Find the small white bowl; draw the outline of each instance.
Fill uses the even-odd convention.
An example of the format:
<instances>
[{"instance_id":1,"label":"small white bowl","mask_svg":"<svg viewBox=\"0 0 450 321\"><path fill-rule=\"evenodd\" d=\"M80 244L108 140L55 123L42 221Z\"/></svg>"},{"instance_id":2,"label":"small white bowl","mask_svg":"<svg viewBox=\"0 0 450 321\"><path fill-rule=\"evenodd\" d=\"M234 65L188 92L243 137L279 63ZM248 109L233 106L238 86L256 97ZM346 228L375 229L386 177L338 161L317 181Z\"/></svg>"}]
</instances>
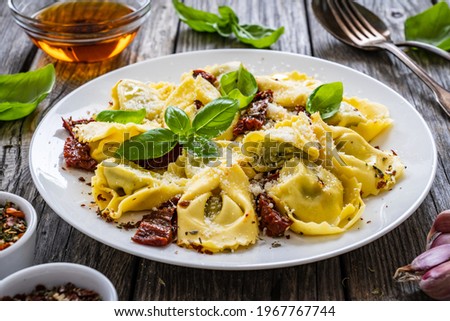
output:
<instances>
[{"instance_id":1,"label":"small white bowl","mask_svg":"<svg viewBox=\"0 0 450 321\"><path fill-rule=\"evenodd\" d=\"M95 291L100 295L103 301L118 301L116 289L108 278L98 271L92 268L83 265L72 263L47 263L30 267L15 273L7 277L1 281L0 292L0 298L6 296L13 296L19 294L27 294L32 292L37 285L43 285L50 289L57 286L61 286L70 282L80 288Z\"/></svg>"},{"instance_id":2,"label":"small white bowl","mask_svg":"<svg viewBox=\"0 0 450 321\"><path fill-rule=\"evenodd\" d=\"M0 191L0 204L4 204L7 202L13 202L25 215L25 219L27 223L27 229L24 234L19 240L9 247L0 251L0 280L15 272L32 265L33 263L36 240L37 218L36 212L32 205L25 199L17 195L11 193Z\"/></svg>"}]
</instances>

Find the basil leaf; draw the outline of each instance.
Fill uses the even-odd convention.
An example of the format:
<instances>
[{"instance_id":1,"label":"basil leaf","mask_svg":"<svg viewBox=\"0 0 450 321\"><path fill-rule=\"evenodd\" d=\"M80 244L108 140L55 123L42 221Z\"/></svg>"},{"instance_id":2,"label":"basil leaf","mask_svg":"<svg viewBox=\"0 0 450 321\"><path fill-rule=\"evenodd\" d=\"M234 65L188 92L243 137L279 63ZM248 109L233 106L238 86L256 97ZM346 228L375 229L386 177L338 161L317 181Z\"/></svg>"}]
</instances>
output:
<instances>
[{"instance_id":1,"label":"basil leaf","mask_svg":"<svg viewBox=\"0 0 450 321\"><path fill-rule=\"evenodd\" d=\"M5 75L0 75L0 120L5 121L20 119L28 115L33 112L41 101L45 99L52 89L55 81L55 70L53 65L51 64L37 70L24 73Z\"/></svg>"},{"instance_id":2,"label":"basil leaf","mask_svg":"<svg viewBox=\"0 0 450 321\"><path fill-rule=\"evenodd\" d=\"M278 39L284 31L283 27L275 30L263 26L255 25L239 25L239 19L233 10L227 6L218 6L219 15L195 9L195 8L187 6L178 0L172 0L175 9L181 21L185 23L194 30L201 32L216 32L224 37L229 37L233 32L240 41L258 48L264 48L268 47L278 40Z\"/></svg>"},{"instance_id":3,"label":"basil leaf","mask_svg":"<svg viewBox=\"0 0 450 321\"><path fill-rule=\"evenodd\" d=\"M232 27L230 26L234 23L238 23L239 21L234 11L230 7L226 6L218 6L218 11L222 19L222 21L221 25L218 25L218 33L223 37L227 37L231 36L232 32Z\"/></svg>"},{"instance_id":4,"label":"basil leaf","mask_svg":"<svg viewBox=\"0 0 450 321\"><path fill-rule=\"evenodd\" d=\"M196 158L214 158L219 156L219 149L216 143L204 137L200 136L193 136L183 147L187 149L188 152Z\"/></svg>"},{"instance_id":5,"label":"basil leaf","mask_svg":"<svg viewBox=\"0 0 450 321\"><path fill-rule=\"evenodd\" d=\"M238 70L223 75L220 80L220 89L222 94L230 98L238 100L240 109L247 107L251 102L255 96L258 90L258 86L255 79L253 75L241 65Z\"/></svg>"},{"instance_id":6,"label":"basil leaf","mask_svg":"<svg viewBox=\"0 0 450 321\"><path fill-rule=\"evenodd\" d=\"M308 98L306 105L306 110L310 113L320 112L321 118L326 119L331 117L338 112L343 96L343 86L342 82L334 82L332 83L324 84L318 87L312 92Z\"/></svg>"},{"instance_id":7,"label":"basil leaf","mask_svg":"<svg viewBox=\"0 0 450 321\"><path fill-rule=\"evenodd\" d=\"M193 121L192 126L194 133L208 138L212 138L217 136L228 128L231 124L235 117L235 116L239 109L239 103L237 100L228 98L217 98L206 105L198 112Z\"/></svg>"},{"instance_id":8,"label":"basil leaf","mask_svg":"<svg viewBox=\"0 0 450 321\"><path fill-rule=\"evenodd\" d=\"M264 26L256 25L243 25L233 24L232 29L235 35L241 42L252 45L253 47L260 48L265 48L269 47L278 40L280 36L284 33L284 27L281 27L275 30Z\"/></svg>"},{"instance_id":9,"label":"basil leaf","mask_svg":"<svg viewBox=\"0 0 450 321\"><path fill-rule=\"evenodd\" d=\"M191 122L187 114L182 110L176 107L170 106L165 110L165 121L167 125L175 134L182 135L187 135L187 134L191 128Z\"/></svg>"},{"instance_id":10,"label":"basil leaf","mask_svg":"<svg viewBox=\"0 0 450 321\"><path fill-rule=\"evenodd\" d=\"M112 122L125 124L130 123L134 123L141 124L144 119L146 115L146 110L147 109L143 108L138 110L106 110L102 111L96 116L95 120L101 122Z\"/></svg>"},{"instance_id":11,"label":"basil leaf","mask_svg":"<svg viewBox=\"0 0 450 321\"><path fill-rule=\"evenodd\" d=\"M201 32L217 32L224 37L228 37L231 33L231 29L227 20L222 18L215 14L190 7L177 0L172 0L175 9L181 21L185 23L194 30Z\"/></svg>"},{"instance_id":12,"label":"basil leaf","mask_svg":"<svg viewBox=\"0 0 450 321\"><path fill-rule=\"evenodd\" d=\"M135 136L128 140L123 142L116 153L121 158L125 158L132 161L150 159L161 157L171 151L178 143L177 135L170 130L165 128L156 128L148 131L142 134Z\"/></svg>"},{"instance_id":13,"label":"basil leaf","mask_svg":"<svg viewBox=\"0 0 450 321\"><path fill-rule=\"evenodd\" d=\"M421 13L406 19L404 27L405 31L405 38L408 40L413 40L420 41L434 45L446 51L450 51L450 6L444 2L440 2Z\"/></svg>"}]
</instances>

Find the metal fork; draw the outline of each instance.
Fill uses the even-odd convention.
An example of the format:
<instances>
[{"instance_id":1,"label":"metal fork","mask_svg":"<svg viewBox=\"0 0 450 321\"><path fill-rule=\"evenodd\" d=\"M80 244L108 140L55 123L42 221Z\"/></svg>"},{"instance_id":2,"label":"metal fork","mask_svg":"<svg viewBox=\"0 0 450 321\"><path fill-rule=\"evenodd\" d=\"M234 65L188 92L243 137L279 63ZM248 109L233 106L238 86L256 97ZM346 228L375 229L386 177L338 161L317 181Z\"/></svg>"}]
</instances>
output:
<instances>
[{"instance_id":1,"label":"metal fork","mask_svg":"<svg viewBox=\"0 0 450 321\"><path fill-rule=\"evenodd\" d=\"M438 83L424 70L418 65L406 54L393 43L376 30L365 18L359 11L351 0L327 0L332 13L338 24L342 30L354 43L358 47L362 49L369 50L376 48L384 49L388 51L398 58L416 74L433 92L436 99L449 117L450 115L450 93Z\"/></svg>"}]
</instances>

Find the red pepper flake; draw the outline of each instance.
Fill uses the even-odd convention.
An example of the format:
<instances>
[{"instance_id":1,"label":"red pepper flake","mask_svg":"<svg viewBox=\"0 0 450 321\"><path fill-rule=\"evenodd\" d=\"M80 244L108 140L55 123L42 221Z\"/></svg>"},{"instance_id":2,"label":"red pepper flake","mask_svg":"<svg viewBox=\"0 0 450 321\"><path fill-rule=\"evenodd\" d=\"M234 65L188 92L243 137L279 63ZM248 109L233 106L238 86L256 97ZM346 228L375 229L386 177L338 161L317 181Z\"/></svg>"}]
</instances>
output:
<instances>
[{"instance_id":1,"label":"red pepper flake","mask_svg":"<svg viewBox=\"0 0 450 321\"><path fill-rule=\"evenodd\" d=\"M100 201L106 201L108 200L101 195L103 194L99 194L97 197L97 200Z\"/></svg>"},{"instance_id":2,"label":"red pepper flake","mask_svg":"<svg viewBox=\"0 0 450 321\"><path fill-rule=\"evenodd\" d=\"M386 181L382 180L381 182L380 180L377 184L377 189L382 189L382 188L386 187L387 183Z\"/></svg>"},{"instance_id":3,"label":"red pepper flake","mask_svg":"<svg viewBox=\"0 0 450 321\"><path fill-rule=\"evenodd\" d=\"M25 214L21 211L17 209L12 207L8 207L7 209L6 207L6 214L7 214L20 218L25 218Z\"/></svg>"},{"instance_id":4,"label":"red pepper flake","mask_svg":"<svg viewBox=\"0 0 450 321\"><path fill-rule=\"evenodd\" d=\"M180 207L185 208L186 208L190 205L190 201L186 200L182 200L184 201L180 201L178 204Z\"/></svg>"},{"instance_id":5,"label":"red pepper flake","mask_svg":"<svg viewBox=\"0 0 450 321\"><path fill-rule=\"evenodd\" d=\"M212 251L205 249L204 249L203 245L193 243L192 241L190 244L190 247L197 251L199 253L207 254L208 255L212 255L213 253Z\"/></svg>"}]
</instances>

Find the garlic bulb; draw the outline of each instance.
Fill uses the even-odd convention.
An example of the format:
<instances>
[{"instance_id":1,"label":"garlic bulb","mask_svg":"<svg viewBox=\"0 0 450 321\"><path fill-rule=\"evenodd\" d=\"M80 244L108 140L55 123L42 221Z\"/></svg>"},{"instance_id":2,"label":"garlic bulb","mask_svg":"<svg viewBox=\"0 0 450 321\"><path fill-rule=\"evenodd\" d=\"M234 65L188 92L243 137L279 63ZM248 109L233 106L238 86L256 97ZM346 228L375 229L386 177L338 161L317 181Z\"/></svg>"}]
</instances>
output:
<instances>
[{"instance_id":1,"label":"garlic bulb","mask_svg":"<svg viewBox=\"0 0 450 321\"><path fill-rule=\"evenodd\" d=\"M414 259L411 263L405 266L398 268L394 275L394 280L400 282L413 281L418 282L421 290L431 297L438 300L450 300L450 211L444 211L437 216L431 229L427 237L427 250Z\"/></svg>"}]
</instances>

